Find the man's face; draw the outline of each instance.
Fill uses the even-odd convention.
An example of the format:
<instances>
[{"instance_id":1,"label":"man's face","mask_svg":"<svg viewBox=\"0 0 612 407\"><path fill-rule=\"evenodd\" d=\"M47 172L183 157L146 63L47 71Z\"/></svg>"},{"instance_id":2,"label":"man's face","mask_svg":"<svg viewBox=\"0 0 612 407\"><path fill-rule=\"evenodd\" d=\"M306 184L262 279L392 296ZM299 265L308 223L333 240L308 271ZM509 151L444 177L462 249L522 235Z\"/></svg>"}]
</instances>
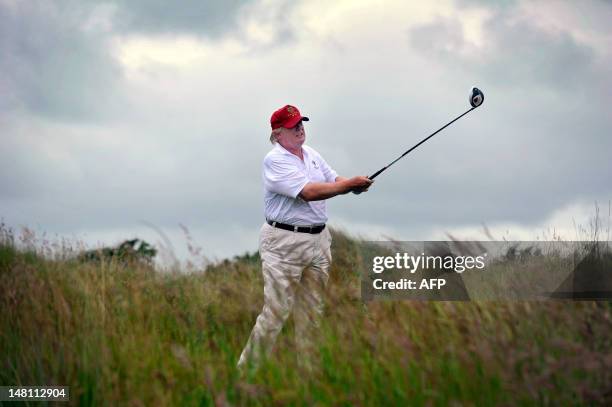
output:
<instances>
[{"instance_id":1,"label":"man's face","mask_svg":"<svg viewBox=\"0 0 612 407\"><path fill-rule=\"evenodd\" d=\"M290 129L285 128L281 128L281 132L277 137L277 141L286 149L291 150L295 150L301 148L305 140L305 132L304 127L301 120L296 126Z\"/></svg>"}]
</instances>

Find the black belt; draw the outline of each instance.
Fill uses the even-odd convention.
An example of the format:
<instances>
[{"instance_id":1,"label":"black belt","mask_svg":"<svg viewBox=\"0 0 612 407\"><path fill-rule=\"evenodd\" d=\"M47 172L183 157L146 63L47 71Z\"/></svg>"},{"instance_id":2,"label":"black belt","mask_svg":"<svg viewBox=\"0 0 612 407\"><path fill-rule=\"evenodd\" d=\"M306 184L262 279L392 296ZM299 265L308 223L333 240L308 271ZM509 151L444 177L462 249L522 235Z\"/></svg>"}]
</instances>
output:
<instances>
[{"instance_id":1,"label":"black belt","mask_svg":"<svg viewBox=\"0 0 612 407\"><path fill-rule=\"evenodd\" d=\"M297 226L291 225L269 220L267 220L267 223L272 226L278 228L290 231L303 233L318 234L322 232L325 228L326 224L315 226Z\"/></svg>"}]
</instances>

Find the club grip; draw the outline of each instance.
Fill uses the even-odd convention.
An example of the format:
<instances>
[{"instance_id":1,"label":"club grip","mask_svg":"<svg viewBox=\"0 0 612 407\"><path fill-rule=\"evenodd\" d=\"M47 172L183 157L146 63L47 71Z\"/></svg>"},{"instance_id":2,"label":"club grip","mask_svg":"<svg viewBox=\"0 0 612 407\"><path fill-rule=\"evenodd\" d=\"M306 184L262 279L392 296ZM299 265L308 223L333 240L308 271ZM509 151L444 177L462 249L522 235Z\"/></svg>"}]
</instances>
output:
<instances>
[{"instance_id":1,"label":"club grip","mask_svg":"<svg viewBox=\"0 0 612 407\"><path fill-rule=\"evenodd\" d=\"M386 169L388 167L383 167L372 175L367 177L368 178L371 180L374 180L375 176L376 177Z\"/></svg>"}]
</instances>

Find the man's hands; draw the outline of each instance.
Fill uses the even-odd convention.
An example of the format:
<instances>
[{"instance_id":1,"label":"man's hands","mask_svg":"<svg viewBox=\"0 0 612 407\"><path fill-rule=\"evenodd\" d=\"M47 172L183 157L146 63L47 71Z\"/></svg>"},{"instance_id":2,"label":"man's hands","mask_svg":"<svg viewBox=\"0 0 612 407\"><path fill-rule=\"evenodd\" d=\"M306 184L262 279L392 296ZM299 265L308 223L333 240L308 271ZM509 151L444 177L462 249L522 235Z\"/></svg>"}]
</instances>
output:
<instances>
[{"instance_id":1,"label":"man's hands","mask_svg":"<svg viewBox=\"0 0 612 407\"><path fill-rule=\"evenodd\" d=\"M359 194L368 191L369 186L374 182L367 177L363 176L357 176L349 179L347 178L338 176L335 181L338 183L342 183L346 185L345 190L340 194L345 194L349 192L353 192L355 194Z\"/></svg>"},{"instance_id":2,"label":"man's hands","mask_svg":"<svg viewBox=\"0 0 612 407\"><path fill-rule=\"evenodd\" d=\"M367 191L370 185L374 182L365 176L357 176L348 180L351 186L350 191L355 194L359 194Z\"/></svg>"},{"instance_id":3,"label":"man's hands","mask_svg":"<svg viewBox=\"0 0 612 407\"><path fill-rule=\"evenodd\" d=\"M327 199L332 197L350 192L358 193L365 192L373 182L373 181L364 176L359 176L348 179L343 177L337 177L333 183L307 183L299 194L299 197L306 201L315 201Z\"/></svg>"}]
</instances>

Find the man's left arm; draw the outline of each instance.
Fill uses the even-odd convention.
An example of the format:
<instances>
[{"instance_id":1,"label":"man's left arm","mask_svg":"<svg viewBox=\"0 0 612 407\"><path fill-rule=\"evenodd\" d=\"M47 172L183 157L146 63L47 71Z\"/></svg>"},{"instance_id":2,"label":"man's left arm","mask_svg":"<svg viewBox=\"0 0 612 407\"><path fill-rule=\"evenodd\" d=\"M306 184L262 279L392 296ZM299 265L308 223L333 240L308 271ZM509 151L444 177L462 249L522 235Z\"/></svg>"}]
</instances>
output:
<instances>
[{"instance_id":1,"label":"man's left arm","mask_svg":"<svg viewBox=\"0 0 612 407\"><path fill-rule=\"evenodd\" d=\"M336 184L337 182L341 182L347 180L347 178L341 176L337 176L335 179ZM351 191L348 191L343 194L345 194Z\"/></svg>"}]
</instances>

